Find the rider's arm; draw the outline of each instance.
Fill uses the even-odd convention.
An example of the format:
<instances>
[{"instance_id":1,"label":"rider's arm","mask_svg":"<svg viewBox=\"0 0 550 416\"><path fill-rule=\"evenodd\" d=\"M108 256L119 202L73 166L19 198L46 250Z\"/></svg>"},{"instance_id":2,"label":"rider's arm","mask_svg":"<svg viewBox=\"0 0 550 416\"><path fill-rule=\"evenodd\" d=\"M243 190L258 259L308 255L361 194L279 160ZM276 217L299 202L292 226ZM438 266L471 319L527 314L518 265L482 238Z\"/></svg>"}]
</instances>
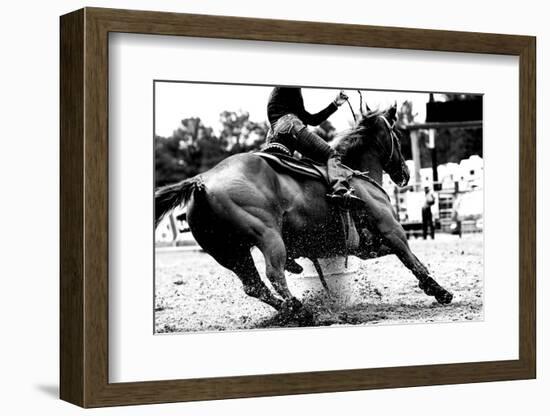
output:
<instances>
[{"instance_id":1,"label":"rider's arm","mask_svg":"<svg viewBox=\"0 0 550 416\"><path fill-rule=\"evenodd\" d=\"M327 120L329 116L333 114L338 108L341 105L347 100L347 96L344 91L340 91L333 102L326 107L326 108L315 114L311 114L304 109L303 103L303 99L301 99L301 109L302 113L300 117L306 124L316 126Z\"/></svg>"},{"instance_id":2,"label":"rider's arm","mask_svg":"<svg viewBox=\"0 0 550 416\"><path fill-rule=\"evenodd\" d=\"M298 116L305 124L313 126L317 126L326 120L339 108L333 101L324 109L317 113L313 114L307 112L303 107L301 114L298 114Z\"/></svg>"}]
</instances>

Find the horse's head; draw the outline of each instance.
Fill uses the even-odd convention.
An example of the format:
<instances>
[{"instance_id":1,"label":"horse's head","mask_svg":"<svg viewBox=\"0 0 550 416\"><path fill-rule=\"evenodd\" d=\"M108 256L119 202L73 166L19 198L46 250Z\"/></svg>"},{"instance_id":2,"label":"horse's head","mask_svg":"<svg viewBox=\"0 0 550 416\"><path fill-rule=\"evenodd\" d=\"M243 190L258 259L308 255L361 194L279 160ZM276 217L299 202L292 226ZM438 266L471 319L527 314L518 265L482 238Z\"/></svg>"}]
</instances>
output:
<instances>
[{"instance_id":1,"label":"horse's head","mask_svg":"<svg viewBox=\"0 0 550 416\"><path fill-rule=\"evenodd\" d=\"M401 150L400 136L399 132L395 127L396 122L397 104L395 104L377 118L382 120L382 132L377 138L389 149L387 158L383 165L383 169L389 174L391 178L397 185L402 186L407 185L410 178L410 173L403 156Z\"/></svg>"},{"instance_id":2,"label":"horse's head","mask_svg":"<svg viewBox=\"0 0 550 416\"><path fill-rule=\"evenodd\" d=\"M400 186L405 186L408 182L410 178L410 173L401 152L401 147L398 130L394 127L397 119L397 108L396 104L382 112L376 111L367 113L359 120L358 125L365 129L366 133L363 140L373 141L369 151L376 152L383 170L388 173L393 181Z\"/></svg>"}]
</instances>

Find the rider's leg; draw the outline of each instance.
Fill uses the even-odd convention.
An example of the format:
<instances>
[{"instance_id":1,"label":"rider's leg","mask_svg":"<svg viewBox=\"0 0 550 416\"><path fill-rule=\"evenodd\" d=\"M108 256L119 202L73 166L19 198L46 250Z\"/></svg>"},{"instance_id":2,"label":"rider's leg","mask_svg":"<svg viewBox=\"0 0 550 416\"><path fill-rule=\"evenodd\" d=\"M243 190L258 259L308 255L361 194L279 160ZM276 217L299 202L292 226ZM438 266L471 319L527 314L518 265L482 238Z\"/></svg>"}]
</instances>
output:
<instances>
[{"instance_id":1,"label":"rider's leg","mask_svg":"<svg viewBox=\"0 0 550 416\"><path fill-rule=\"evenodd\" d=\"M294 131L296 139L296 149L301 153L313 159L327 164L327 172L330 185L332 189L331 194L327 195L331 201L341 204L344 208L355 209L362 209L364 205L363 201L355 195L354 189L349 182L351 175L350 171L341 164L340 156L320 137L316 134L310 131L305 126L297 131Z\"/></svg>"},{"instance_id":2,"label":"rider's leg","mask_svg":"<svg viewBox=\"0 0 550 416\"><path fill-rule=\"evenodd\" d=\"M287 114L279 119L275 124L273 128L275 136L290 137L294 138L293 147L305 156L321 163L326 163L329 183L332 188L332 193L328 195L331 201L335 202L347 209L360 209L364 207L363 201L355 195L354 190L350 185L348 181L350 174L348 170L342 166L339 156L323 139L316 134L308 130L298 117L292 114Z\"/></svg>"},{"instance_id":3,"label":"rider's leg","mask_svg":"<svg viewBox=\"0 0 550 416\"><path fill-rule=\"evenodd\" d=\"M308 130L306 126L302 125L303 126L297 126L293 131L293 135L296 141L295 142L296 149L305 156L321 163L325 163L334 155L334 150L330 147L326 141L316 134Z\"/></svg>"},{"instance_id":4,"label":"rider's leg","mask_svg":"<svg viewBox=\"0 0 550 416\"><path fill-rule=\"evenodd\" d=\"M353 188L348 181L351 177L350 171L341 164L340 156L335 153L334 152L327 161L327 173L332 189L332 193L328 195L329 199L338 203L342 200L344 203L346 208L355 209L360 209L364 208L364 203L360 198L356 196Z\"/></svg>"},{"instance_id":5,"label":"rider's leg","mask_svg":"<svg viewBox=\"0 0 550 416\"><path fill-rule=\"evenodd\" d=\"M298 151L316 160L326 162L329 182L332 189L332 193L327 195L331 201L341 205L347 209L362 209L364 205L363 201L355 195L355 191L349 182L351 175L349 170L344 167L341 163L340 157L324 140L314 133L304 127L296 133L296 147Z\"/></svg>"}]
</instances>

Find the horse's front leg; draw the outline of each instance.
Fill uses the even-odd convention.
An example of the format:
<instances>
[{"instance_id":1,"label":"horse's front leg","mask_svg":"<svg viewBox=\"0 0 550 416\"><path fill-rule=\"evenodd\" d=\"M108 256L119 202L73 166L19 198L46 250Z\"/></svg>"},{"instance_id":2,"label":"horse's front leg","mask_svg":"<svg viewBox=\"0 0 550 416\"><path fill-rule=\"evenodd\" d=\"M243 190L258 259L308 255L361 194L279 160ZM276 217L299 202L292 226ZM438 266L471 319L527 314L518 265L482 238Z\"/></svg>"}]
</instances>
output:
<instances>
[{"instance_id":1,"label":"horse's front leg","mask_svg":"<svg viewBox=\"0 0 550 416\"><path fill-rule=\"evenodd\" d=\"M381 237L372 233L366 228L365 228L360 231L360 244L358 249L356 253L353 253L362 260L377 258L392 254L394 254L394 251L384 243Z\"/></svg>"},{"instance_id":2,"label":"horse's front leg","mask_svg":"<svg viewBox=\"0 0 550 416\"><path fill-rule=\"evenodd\" d=\"M419 281L419 286L427 295L435 297L440 304L447 304L451 302L453 298L452 294L438 284L430 275L428 270L411 251L407 241L405 233L402 228L397 222L393 221L394 223L381 233L385 243L398 257L407 268L416 276Z\"/></svg>"},{"instance_id":3,"label":"horse's front leg","mask_svg":"<svg viewBox=\"0 0 550 416\"><path fill-rule=\"evenodd\" d=\"M378 258L388 255L394 254L394 250L384 244L382 244L375 250L366 250L360 251L355 255L358 257L363 260Z\"/></svg>"}]
</instances>

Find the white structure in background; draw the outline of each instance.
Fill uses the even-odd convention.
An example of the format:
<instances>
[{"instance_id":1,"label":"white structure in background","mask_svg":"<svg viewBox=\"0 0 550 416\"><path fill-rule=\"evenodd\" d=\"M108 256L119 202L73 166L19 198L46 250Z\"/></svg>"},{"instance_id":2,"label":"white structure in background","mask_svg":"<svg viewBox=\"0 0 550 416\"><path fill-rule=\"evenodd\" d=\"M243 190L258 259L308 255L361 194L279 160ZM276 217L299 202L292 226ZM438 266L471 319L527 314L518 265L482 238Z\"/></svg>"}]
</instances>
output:
<instances>
[{"instance_id":1,"label":"white structure in background","mask_svg":"<svg viewBox=\"0 0 550 416\"><path fill-rule=\"evenodd\" d=\"M196 246L197 244L188 228L188 225L186 221L178 220L178 216L186 212L185 208L179 207L165 216L161 221L155 231L155 242L157 247L176 246Z\"/></svg>"},{"instance_id":2,"label":"white structure in background","mask_svg":"<svg viewBox=\"0 0 550 416\"><path fill-rule=\"evenodd\" d=\"M435 203L432 207L433 220L440 222L442 230L448 230L449 225L452 218L454 202L458 195L464 193L483 188L483 159L476 154L466 159L462 160L458 163L450 163L439 165L437 169L441 189L433 194L435 198ZM393 206L397 209L400 221L406 230L416 230L422 222L421 211L425 201L424 188L429 187L433 192L434 188L432 167L420 169L419 175L416 175L414 162L410 160L406 162L411 174L411 180L409 184L412 188L404 192L395 192L399 190L386 173L383 178L383 186L390 197ZM414 184L414 177L419 177L420 184Z\"/></svg>"},{"instance_id":3,"label":"white structure in background","mask_svg":"<svg viewBox=\"0 0 550 416\"><path fill-rule=\"evenodd\" d=\"M461 160L460 163L449 163L439 165L437 169L438 173L439 181L442 185L442 190L455 189L455 182L458 182L459 191L465 191L477 188L483 188L483 159L475 154L466 159ZM433 169L431 167L420 169L420 189L422 190L427 186L433 189ZM383 182L383 186L391 195L395 186L388 175L384 173ZM409 169L411 176L411 181L408 185L415 185L411 182L416 175L414 163L412 160L407 160L406 163Z\"/></svg>"},{"instance_id":4,"label":"white structure in background","mask_svg":"<svg viewBox=\"0 0 550 416\"><path fill-rule=\"evenodd\" d=\"M162 219L160 223L155 230L155 243L164 243L169 244L175 241L174 231L175 229L172 225L172 214L168 214Z\"/></svg>"},{"instance_id":5,"label":"white structure in background","mask_svg":"<svg viewBox=\"0 0 550 416\"><path fill-rule=\"evenodd\" d=\"M438 166L438 175L442 184L442 189L453 189L456 181L459 185L458 191L466 191L478 188L483 188L483 171L484 167L482 158L476 155L472 155L467 159L462 160L459 164L454 163L450 163ZM424 177L424 172L421 173Z\"/></svg>"}]
</instances>

